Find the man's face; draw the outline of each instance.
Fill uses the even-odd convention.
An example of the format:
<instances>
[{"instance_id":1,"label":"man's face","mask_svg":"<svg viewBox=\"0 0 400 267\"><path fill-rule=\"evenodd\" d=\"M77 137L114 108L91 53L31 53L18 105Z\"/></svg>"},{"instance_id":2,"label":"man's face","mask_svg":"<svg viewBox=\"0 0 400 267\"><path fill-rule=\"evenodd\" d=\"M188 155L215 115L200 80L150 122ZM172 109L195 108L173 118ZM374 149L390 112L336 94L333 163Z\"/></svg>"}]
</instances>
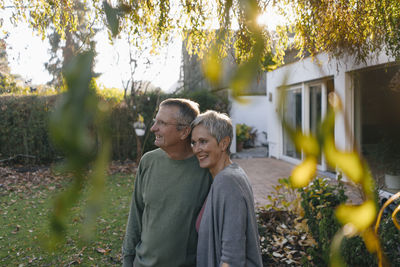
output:
<instances>
[{"instance_id":1,"label":"man's face","mask_svg":"<svg viewBox=\"0 0 400 267\"><path fill-rule=\"evenodd\" d=\"M155 121L153 125L150 130L154 133L156 138L154 144L159 147L165 150L181 142L185 139L183 136L183 130L177 130L178 123L177 119L179 112L179 108L174 106L161 106L155 118Z\"/></svg>"}]
</instances>

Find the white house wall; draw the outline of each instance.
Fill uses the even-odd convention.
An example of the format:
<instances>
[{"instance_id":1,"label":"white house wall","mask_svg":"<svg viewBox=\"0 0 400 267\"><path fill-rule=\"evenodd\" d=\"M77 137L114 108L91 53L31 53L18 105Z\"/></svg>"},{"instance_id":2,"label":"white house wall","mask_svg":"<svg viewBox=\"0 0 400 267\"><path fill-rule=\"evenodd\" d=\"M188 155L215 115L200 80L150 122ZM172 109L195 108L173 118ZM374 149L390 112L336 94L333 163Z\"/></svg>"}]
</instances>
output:
<instances>
[{"instance_id":1,"label":"white house wall","mask_svg":"<svg viewBox=\"0 0 400 267\"><path fill-rule=\"evenodd\" d=\"M268 108L269 104L266 96L245 96L241 97L242 101L238 101L234 99L231 99L231 110L230 114L235 131L235 125L244 123L247 125L257 129L257 136L255 144L256 146L260 146L267 141L264 136L263 131L267 132ZM233 140L231 150L233 153L236 152L236 138L235 135Z\"/></svg>"},{"instance_id":2,"label":"white house wall","mask_svg":"<svg viewBox=\"0 0 400 267\"><path fill-rule=\"evenodd\" d=\"M293 63L289 64L267 73L267 82L266 87L267 97L263 101L266 106L259 110L264 110L265 117L258 115L255 117L259 124L267 129L269 148L269 155L276 158L282 158L282 127L277 115L278 97L277 89L283 86L305 85L302 83L308 83L326 78L333 78L336 93L340 96L343 104L345 116L337 116L335 124L335 137L337 146L343 149L350 148L352 144L349 136L351 136L354 128L354 95L351 75L352 71L376 65L385 64L394 60L382 53L365 63L361 63L357 64L350 58L339 61L332 59L330 61L326 54L320 54L313 60L309 58ZM235 109L236 105L231 107L238 118L252 117L254 113L250 109L249 113L239 106L237 112ZM266 100L271 98L271 102Z\"/></svg>"}]
</instances>

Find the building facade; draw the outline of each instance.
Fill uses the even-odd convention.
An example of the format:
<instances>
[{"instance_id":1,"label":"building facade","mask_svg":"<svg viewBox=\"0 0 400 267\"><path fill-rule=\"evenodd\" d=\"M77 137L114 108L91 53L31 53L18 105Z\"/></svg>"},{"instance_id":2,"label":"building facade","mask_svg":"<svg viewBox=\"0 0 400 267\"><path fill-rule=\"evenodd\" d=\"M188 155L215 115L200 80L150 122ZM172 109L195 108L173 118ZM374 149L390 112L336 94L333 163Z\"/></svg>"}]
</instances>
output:
<instances>
[{"instance_id":1,"label":"building facade","mask_svg":"<svg viewBox=\"0 0 400 267\"><path fill-rule=\"evenodd\" d=\"M354 59L350 57L339 60L331 59L325 54L321 54L313 59L309 57L302 60L285 65L273 71L266 73L266 96L254 96L252 100L256 105L246 105L232 99L232 116L234 123L244 123L267 132L270 156L296 164L302 160L303 155L294 149L294 145L283 129L278 113L279 103L278 97L281 90L286 90L286 101L284 116L291 125L301 128L305 132L315 132L318 125L327 112L329 93L334 91L340 96L343 106L343 113L338 115L335 120L335 138L336 144L340 149L349 150L356 147L370 164L372 169L378 173L383 169L385 154L383 142L395 136L400 136L400 63L382 53L363 63L356 63ZM324 158L319 158L318 170L336 172L327 165ZM240 112L235 111L235 106ZM257 117L257 123L253 122Z\"/></svg>"}]
</instances>

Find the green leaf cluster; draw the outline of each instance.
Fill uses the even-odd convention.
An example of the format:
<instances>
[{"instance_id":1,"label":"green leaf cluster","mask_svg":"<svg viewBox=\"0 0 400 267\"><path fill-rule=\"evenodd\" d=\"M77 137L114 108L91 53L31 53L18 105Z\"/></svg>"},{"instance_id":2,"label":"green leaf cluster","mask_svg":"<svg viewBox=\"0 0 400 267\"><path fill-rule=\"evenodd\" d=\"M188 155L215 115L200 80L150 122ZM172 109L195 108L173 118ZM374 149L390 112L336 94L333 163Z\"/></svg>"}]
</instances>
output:
<instances>
[{"instance_id":1,"label":"green leaf cluster","mask_svg":"<svg viewBox=\"0 0 400 267\"><path fill-rule=\"evenodd\" d=\"M283 3L291 7L291 11L280 10L294 20L295 46L303 56L307 51L313 55L323 52L325 52L334 57L341 57L347 55L353 55L358 61L363 61L370 57L372 53L380 51L385 49L388 54L399 58L400 54L399 44L400 32L399 21L400 23L400 2L396 0L384 0L380 1L366 0L340 0L336 1L326 0L302 0L296 1L282 0Z\"/></svg>"},{"instance_id":2,"label":"green leaf cluster","mask_svg":"<svg viewBox=\"0 0 400 267\"><path fill-rule=\"evenodd\" d=\"M317 178L308 186L299 190L301 198L301 206L304 211L304 217L307 221L307 224L312 235L318 244L307 252L313 257L313 261L319 266L325 266L329 265L331 240L340 227L338 220L335 217L334 209L340 204L346 202L347 198L344 192L344 184L339 180L337 185L330 184L327 179L321 178Z\"/></svg>"},{"instance_id":3,"label":"green leaf cluster","mask_svg":"<svg viewBox=\"0 0 400 267\"><path fill-rule=\"evenodd\" d=\"M300 201L301 199L298 190L292 187L289 178L279 178L278 181L278 185L273 186L273 192L267 196L270 203L265 206L265 208L274 210L279 211L287 211L291 213L297 214L301 214L302 212L300 209Z\"/></svg>"},{"instance_id":4,"label":"green leaf cluster","mask_svg":"<svg viewBox=\"0 0 400 267\"><path fill-rule=\"evenodd\" d=\"M29 92L29 88L25 86L18 85L16 80L13 76L8 74L4 74L0 73L0 95L9 94L25 94Z\"/></svg>"},{"instance_id":5,"label":"green leaf cluster","mask_svg":"<svg viewBox=\"0 0 400 267\"><path fill-rule=\"evenodd\" d=\"M240 124L236 124L236 138L237 142L244 142L250 139L252 130L252 127L249 126L244 123Z\"/></svg>"},{"instance_id":6,"label":"green leaf cluster","mask_svg":"<svg viewBox=\"0 0 400 267\"><path fill-rule=\"evenodd\" d=\"M55 111L51 114L49 127L51 136L55 146L65 154L65 160L61 166L62 170L66 173L71 173L74 178L69 188L56 198L51 216L51 234L48 246L53 249L58 242L63 241L66 231L67 225L66 221L71 208L78 200L84 188L89 184L92 188L88 198L83 235L89 237L100 208L105 187L105 180L110 154L111 144L108 120L109 108L107 103L99 99L96 94L96 85L93 79L92 69L94 57L94 52L87 52L77 56L72 60L64 71L65 82L68 90L64 94Z\"/></svg>"}]
</instances>

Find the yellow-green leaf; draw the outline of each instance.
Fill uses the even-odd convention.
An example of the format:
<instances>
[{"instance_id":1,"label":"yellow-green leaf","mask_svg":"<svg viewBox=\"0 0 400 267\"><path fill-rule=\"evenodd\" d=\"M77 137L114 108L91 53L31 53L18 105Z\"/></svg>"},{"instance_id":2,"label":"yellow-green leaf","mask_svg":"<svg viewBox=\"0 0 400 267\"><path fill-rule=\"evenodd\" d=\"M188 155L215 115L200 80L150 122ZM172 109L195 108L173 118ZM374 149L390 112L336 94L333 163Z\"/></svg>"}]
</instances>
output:
<instances>
[{"instance_id":1,"label":"yellow-green leaf","mask_svg":"<svg viewBox=\"0 0 400 267\"><path fill-rule=\"evenodd\" d=\"M349 178L356 183L360 183L362 181L364 172L363 171L363 166L359 156L355 151L347 152L340 151L336 149L333 139L327 139L324 146L326 159L329 164L342 170L345 175Z\"/></svg>"},{"instance_id":2,"label":"yellow-green leaf","mask_svg":"<svg viewBox=\"0 0 400 267\"><path fill-rule=\"evenodd\" d=\"M299 150L303 151L306 155L311 156L318 157L320 148L316 138L313 136L309 134L303 134L302 132L298 131L295 135L295 143Z\"/></svg>"},{"instance_id":3,"label":"yellow-green leaf","mask_svg":"<svg viewBox=\"0 0 400 267\"><path fill-rule=\"evenodd\" d=\"M370 253L374 253L378 251L380 248L380 242L378 237L370 227L367 231L363 232L362 234L366 247Z\"/></svg>"},{"instance_id":4,"label":"yellow-green leaf","mask_svg":"<svg viewBox=\"0 0 400 267\"><path fill-rule=\"evenodd\" d=\"M292 174L290 180L292 186L298 188L304 187L307 186L314 176L316 172L317 164L317 159L314 157L310 156L305 159L302 163L296 166L292 172Z\"/></svg>"},{"instance_id":5,"label":"yellow-green leaf","mask_svg":"<svg viewBox=\"0 0 400 267\"><path fill-rule=\"evenodd\" d=\"M202 64L203 70L203 72L205 76L212 84L216 85L220 82L222 74L222 64L220 59L219 58L218 53L218 49L215 47L213 47L206 56L203 60Z\"/></svg>"},{"instance_id":6,"label":"yellow-green leaf","mask_svg":"<svg viewBox=\"0 0 400 267\"><path fill-rule=\"evenodd\" d=\"M371 200L367 200L367 201L360 205L349 205L343 204L338 207L336 211L336 216L343 225L350 224L357 229L358 232L362 232L372 225L375 220L376 215L377 211L375 203Z\"/></svg>"}]
</instances>

